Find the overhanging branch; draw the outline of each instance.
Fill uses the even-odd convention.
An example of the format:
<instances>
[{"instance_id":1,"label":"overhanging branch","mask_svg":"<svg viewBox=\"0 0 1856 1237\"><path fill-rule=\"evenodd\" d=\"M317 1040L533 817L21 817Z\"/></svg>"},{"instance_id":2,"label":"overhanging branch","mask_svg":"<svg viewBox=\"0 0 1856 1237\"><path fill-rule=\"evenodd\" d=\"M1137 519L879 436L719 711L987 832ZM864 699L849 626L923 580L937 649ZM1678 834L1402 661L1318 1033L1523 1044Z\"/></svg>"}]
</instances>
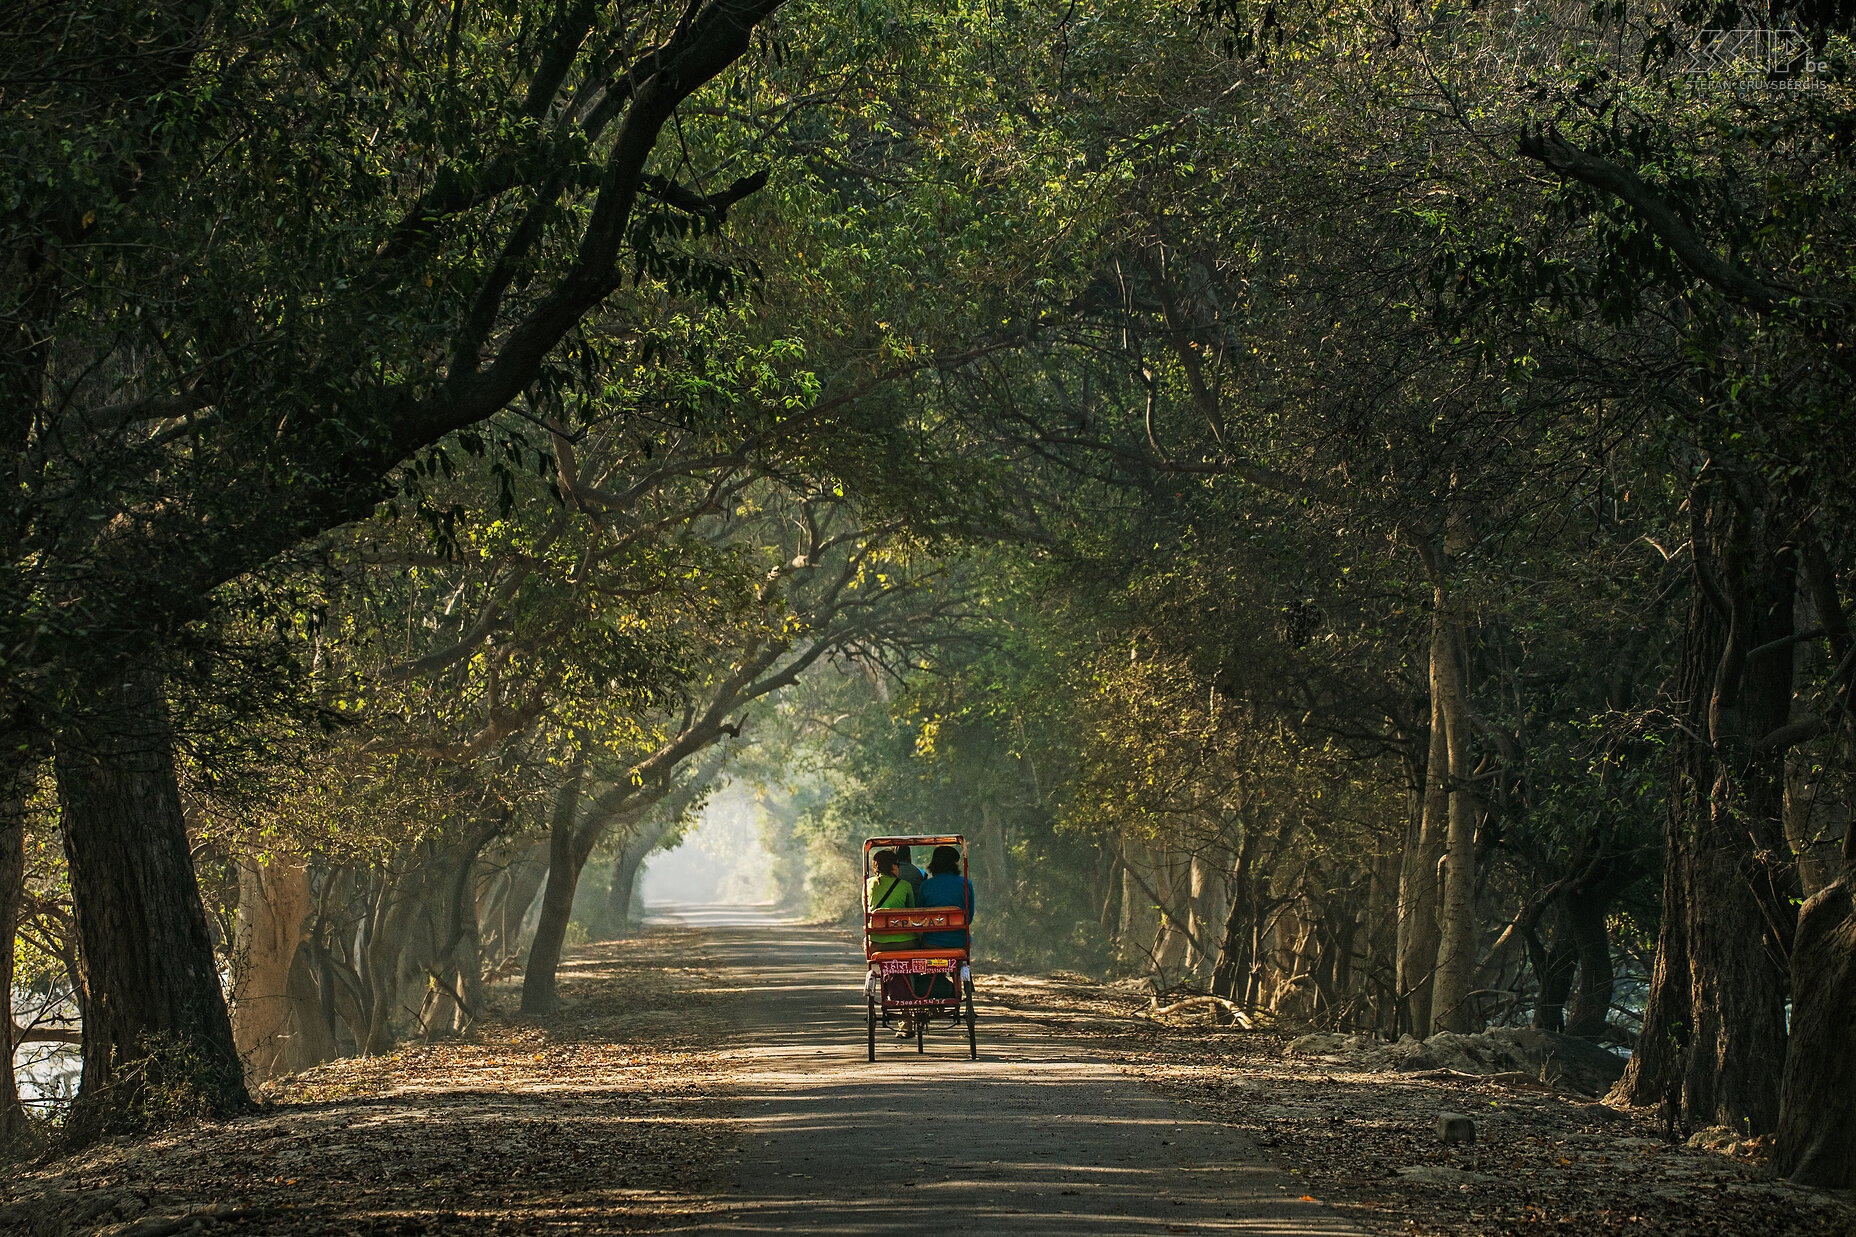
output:
<instances>
[{"instance_id":1,"label":"overhanging branch","mask_svg":"<svg viewBox=\"0 0 1856 1237\"><path fill-rule=\"evenodd\" d=\"M721 192L704 196L661 176L647 174L641 178L641 186L648 194L679 210L708 218L717 223L725 222L728 208L766 186L769 176L768 170L763 169L735 181Z\"/></svg>"},{"instance_id":2,"label":"overhanging branch","mask_svg":"<svg viewBox=\"0 0 1856 1237\"><path fill-rule=\"evenodd\" d=\"M1519 153L1542 164L1549 170L1610 195L1630 206L1687 269L1734 302L1761 315L1801 316L1809 319L1848 318L1851 306L1846 302L1803 295L1797 291L1761 280L1740 266L1719 257L1685 221L1637 173L1573 146L1553 125L1523 131L1518 143Z\"/></svg>"}]
</instances>

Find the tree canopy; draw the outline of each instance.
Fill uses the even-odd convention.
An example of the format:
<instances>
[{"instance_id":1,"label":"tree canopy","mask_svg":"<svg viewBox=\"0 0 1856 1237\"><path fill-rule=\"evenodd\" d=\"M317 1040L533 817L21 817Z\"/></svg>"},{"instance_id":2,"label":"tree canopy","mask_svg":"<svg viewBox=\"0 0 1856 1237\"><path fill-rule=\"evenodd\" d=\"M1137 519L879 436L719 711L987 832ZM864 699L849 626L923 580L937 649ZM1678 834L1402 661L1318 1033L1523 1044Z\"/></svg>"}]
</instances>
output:
<instances>
[{"instance_id":1,"label":"tree canopy","mask_svg":"<svg viewBox=\"0 0 1856 1237\"><path fill-rule=\"evenodd\" d=\"M17 460L0 615L4 728L0 877L14 983L82 1032L82 1094L64 1124L74 1138L248 1103L247 1080L407 1037L467 1033L486 984L520 969L526 1010L546 1010L570 939L630 930L640 867L684 837L723 781L751 788L788 902L822 917L854 913L863 836L960 828L994 917L989 947L1012 964L1132 974L1249 1017L1398 1037L1513 1023L1632 1047L1618 1098L1683 1124L1773 1132L1781 1171L1813 1184L1856 1185L1856 1099L1826 1063L1852 1059L1851 734L1853 171L1850 18L1840 7L1391 5L694 1L684 6L44 2L0 26L0 426ZM1758 25L1763 60L1711 60L1705 30ZM6 1132L28 1126L6 1087Z\"/></svg>"}]
</instances>

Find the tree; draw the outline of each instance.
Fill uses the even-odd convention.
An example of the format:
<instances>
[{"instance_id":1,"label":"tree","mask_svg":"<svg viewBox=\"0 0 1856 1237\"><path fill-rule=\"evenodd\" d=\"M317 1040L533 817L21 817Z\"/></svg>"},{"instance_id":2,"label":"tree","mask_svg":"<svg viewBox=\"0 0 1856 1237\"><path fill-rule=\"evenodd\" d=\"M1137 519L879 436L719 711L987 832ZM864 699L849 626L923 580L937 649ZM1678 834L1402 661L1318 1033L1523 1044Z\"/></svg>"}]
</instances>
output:
<instances>
[{"instance_id":1,"label":"tree","mask_svg":"<svg viewBox=\"0 0 1856 1237\"><path fill-rule=\"evenodd\" d=\"M163 644L203 615L216 588L316 533L367 514L401 461L502 410L538 382L559 390L569 355L596 369L600 343L574 332L628 279L626 260L716 287L718 266L680 255L675 236L712 227L761 177L705 196L650 168L660 133L679 106L738 61L779 0L713 0L672 16L573 1L522 20L484 9L399 22L389 5L287 16L244 6L163 6L72 22L58 5L6 33L4 61L32 69L8 96L7 145L19 150L5 228L7 439L30 475L9 527L8 632L35 631L32 660L12 667L8 690L52 736L89 985L85 1089L99 1090L134 1060L131 1089L160 1089L171 1042L199 1055L189 1085L216 1111L239 1108L245 1096L187 853L162 690Z\"/></svg>"},{"instance_id":2,"label":"tree","mask_svg":"<svg viewBox=\"0 0 1856 1237\"><path fill-rule=\"evenodd\" d=\"M725 739L739 739L748 706L788 687L822 659L860 647L905 641L912 626L925 622L945 603L933 593L933 563L916 563L892 531L865 527L843 501L766 490L754 502L726 515L717 536L742 537L766 563L760 597L773 605L749 618L732 638L719 646L708 671L690 684L683 704L624 751L584 808L564 792L551 828L550 865L541 918L526 968L522 1006L526 1013L546 1012L556 1004L555 975L581 871L614 821L637 818L676 791L679 765ZM713 778L713 771L690 784L699 791Z\"/></svg>"},{"instance_id":3,"label":"tree","mask_svg":"<svg viewBox=\"0 0 1856 1237\"><path fill-rule=\"evenodd\" d=\"M1694 105L1655 94L1669 31L1644 42L1650 89L1610 88L1608 106L1629 119L1628 138L1593 126L1575 142L1545 122L1521 131L1518 149L1568 185L1562 192L1608 258L1620 314L1648 313L1661 297L1680 303L1696 357L1683 382L1693 403L1677 412L1678 437L1696 462L1686 466L1694 594L1686 624L1680 691L1679 783L1670 803L1663 926L1644 1044L1627 1081L1634 1099L1661 1103L1688 1122L1781 1130L1780 1168L1818 1184L1856 1180L1856 1158L1825 1155L1829 1141L1847 1147L1848 1110L1805 1085L1853 1050L1834 995L1816 981L1790 991L1796 1035L1788 1042L1784 1013L1795 944L1798 880L1785 825L1786 762L1797 746L1840 729L1856 669L1846 657L1817 682L1820 705L1801 707L1799 645L1829 639L1834 655L1846 623L1830 543L1842 542L1815 517L1847 472L1846 435L1821 436L1820 428L1848 417L1851 274L1845 245L1822 250L1823 235L1847 230L1847 214L1829 206L1851 174L1848 155L1836 134L1847 124L1848 102L1840 90L1765 95L1756 101L1760 125L1784 140L1748 142L1741 127L1750 101L1728 93ZM1831 901L1812 931L1810 969L1817 973L1846 971ZM1848 17L1832 15L1811 34L1816 54L1847 45ZM1623 246L1603 220L1628 219L1634 236ZM1775 73L1795 79L1802 66L1791 63Z\"/></svg>"},{"instance_id":4,"label":"tree","mask_svg":"<svg viewBox=\"0 0 1856 1237\"><path fill-rule=\"evenodd\" d=\"M23 1132L24 1116L14 1075L16 1027L13 999L17 938L25 876L25 832L28 801L36 769L29 750L0 754L0 1035L5 1035L5 1061L0 1064L0 1145L9 1144Z\"/></svg>"}]
</instances>

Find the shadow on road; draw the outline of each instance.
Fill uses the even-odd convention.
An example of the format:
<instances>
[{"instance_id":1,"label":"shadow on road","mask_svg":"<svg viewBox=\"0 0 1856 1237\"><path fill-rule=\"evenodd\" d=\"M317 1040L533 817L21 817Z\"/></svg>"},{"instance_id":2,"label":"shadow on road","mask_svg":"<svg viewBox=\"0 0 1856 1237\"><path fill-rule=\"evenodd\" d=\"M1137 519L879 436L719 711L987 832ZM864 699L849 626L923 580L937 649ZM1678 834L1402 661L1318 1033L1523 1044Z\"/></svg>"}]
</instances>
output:
<instances>
[{"instance_id":1,"label":"shadow on road","mask_svg":"<svg viewBox=\"0 0 1856 1237\"><path fill-rule=\"evenodd\" d=\"M1108 1053L1054 1038L1032 1024L980 1005L980 1061L968 1060L964 1029L946 1028L918 1055L913 1041L880 1040L878 1062L866 1063L861 953L840 933L742 908L663 907L655 913L660 922L700 930L705 967L736 1031L728 1053L735 1066L743 1133L740 1148L725 1163L728 1207L691 1225L699 1231L862 1234L967 1231L1021 1234L1223 1232L1336 1235L1355 1231L1332 1212L1297 1193L1246 1139L1122 1078Z\"/></svg>"}]
</instances>

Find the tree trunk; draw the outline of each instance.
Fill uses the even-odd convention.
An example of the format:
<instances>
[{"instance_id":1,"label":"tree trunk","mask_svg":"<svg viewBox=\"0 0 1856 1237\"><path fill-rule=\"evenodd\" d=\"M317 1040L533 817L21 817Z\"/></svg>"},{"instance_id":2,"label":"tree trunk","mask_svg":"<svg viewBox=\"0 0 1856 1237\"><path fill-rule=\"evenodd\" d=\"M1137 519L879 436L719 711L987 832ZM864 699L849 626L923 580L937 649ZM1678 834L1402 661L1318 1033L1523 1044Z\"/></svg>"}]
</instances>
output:
<instances>
[{"instance_id":1,"label":"tree trunk","mask_svg":"<svg viewBox=\"0 0 1856 1237\"><path fill-rule=\"evenodd\" d=\"M1124 837L1120 841L1122 864L1121 872L1123 888L1118 932L1117 957L1123 967L1150 973L1154 967L1150 947L1158 927L1155 899L1141 887L1135 867L1146 862L1147 848L1142 840Z\"/></svg>"},{"instance_id":2,"label":"tree trunk","mask_svg":"<svg viewBox=\"0 0 1856 1237\"><path fill-rule=\"evenodd\" d=\"M1691 772L1701 741L1679 731L1671 745L1679 762L1666 813L1664 870L1661 899L1662 913L1652 977L1637 1045L1615 1090L1632 1107L1660 1106L1665 1122L1672 1125L1679 1110L1684 1056L1690 1039L1689 962L1687 951L1688 854L1691 843L1681 826L1691 810L1680 801L1697 794ZM1690 658L1684 653L1685 672Z\"/></svg>"},{"instance_id":3,"label":"tree trunk","mask_svg":"<svg viewBox=\"0 0 1856 1237\"><path fill-rule=\"evenodd\" d=\"M467 891L460 912L458 931L452 951L450 971L462 1000L454 1011L454 1020L450 1030L454 1033L463 1034L484 1012L487 996L484 980L483 955L480 926L476 911L475 899Z\"/></svg>"},{"instance_id":4,"label":"tree trunk","mask_svg":"<svg viewBox=\"0 0 1856 1237\"><path fill-rule=\"evenodd\" d=\"M1841 866L1839 857L1844 839L1850 829L1850 805L1842 799L1831 778L1824 776L1823 759L1807 754L1788 762L1785 810L1786 838L1797 860L1803 896L1809 898L1833 882Z\"/></svg>"},{"instance_id":5,"label":"tree trunk","mask_svg":"<svg viewBox=\"0 0 1856 1237\"><path fill-rule=\"evenodd\" d=\"M477 863L484 847L503 830L506 814L479 823L452 852L444 888L440 939L427 976L427 996L421 1010L420 1033L428 1041L463 1032L482 1015L482 962L477 906L474 892Z\"/></svg>"},{"instance_id":6,"label":"tree trunk","mask_svg":"<svg viewBox=\"0 0 1856 1237\"><path fill-rule=\"evenodd\" d=\"M1375 1011L1373 1030L1394 1039L1398 1034L1399 1003L1397 999L1397 939L1396 904L1400 859L1396 851L1376 854L1370 863L1372 884L1365 921L1366 947L1363 965L1366 982L1371 986Z\"/></svg>"},{"instance_id":7,"label":"tree trunk","mask_svg":"<svg viewBox=\"0 0 1856 1237\"><path fill-rule=\"evenodd\" d=\"M1856 897L1852 896L1851 860L1856 860L1856 846L1845 845L1845 874L1807 901L1800 914L1791 961L1793 1016L1784 1077L1776 1151L1778 1172L1801 1184L1830 1190L1856 1187L1856 1030Z\"/></svg>"},{"instance_id":8,"label":"tree trunk","mask_svg":"<svg viewBox=\"0 0 1856 1237\"><path fill-rule=\"evenodd\" d=\"M1855 752L1842 727L1836 726L1822 750L1796 749L1788 755L1784 810L1787 841L1798 862L1802 898L1808 899L1843 875L1845 848L1852 826L1847 780L1825 775L1833 767L1847 768ZM1828 686L1847 709L1856 686L1856 665L1850 664L1856 636L1852 633L1834 568L1820 538L1804 537L1803 576L1810 605L1799 623L1826 632L1829 638L1829 665L1843 670L1840 682L1833 668ZM1793 676L1798 677L1810 645L1802 641L1796 647Z\"/></svg>"},{"instance_id":9,"label":"tree trunk","mask_svg":"<svg viewBox=\"0 0 1856 1237\"><path fill-rule=\"evenodd\" d=\"M1292 1023L1305 1023L1313 1016L1316 1006L1311 960L1313 951L1314 922L1302 912L1303 902L1292 898L1276 918L1274 927L1276 984L1267 1004L1279 1018Z\"/></svg>"},{"instance_id":10,"label":"tree trunk","mask_svg":"<svg viewBox=\"0 0 1856 1237\"><path fill-rule=\"evenodd\" d=\"M1329 998L1337 1006L1344 1004L1351 995L1362 911L1360 892L1363 885L1370 899L1371 877L1370 866L1357 871L1352 887L1342 892L1340 899L1341 905L1333 925L1332 949L1324 964L1324 971L1329 987Z\"/></svg>"},{"instance_id":11,"label":"tree trunk","mask_svg":"<svg viewBox=\"0 0 1856 1237\"><path fill-rule=\"evenodd\" d=\"M1401 865L1398 905L1398 989L1403 1010L1401 1027L1423 1039L1432 1029L1433 981L1441 937L1439 868L1447 840L1450 802L1448 736L1436 687L1438 646L1442 637L1442 615L1434 611L1431 647L1431 703L1429 741L1418 814L1409 827Z\"/></svg>"},{"instance_id":12,"label":"tree trunk","mask_svg":"<svg viewBox=\"0 0 1856 1237\"><path fill-rule=\"evenodd\" d=\"M522 926L546 878L548 844L541 842L526 846L506 862L505 868L488 887L480 902L478 922L487 927L484 943L484 958L492 970L520 956Z\"/></svg>"},{"instance_id":13,"label":"tree trunk","mask_svg":"<svg viewBox=\"0 0 1856 1237\"><path fill-rule=\"evenodd\" d=\"M1527 929L1528 949L1539 989L1532 1021L1533 1028L1557 1033L1564 1031L1566 1001L1571 992L1579 958L1568 923L1563 894L1556 902L1547 942L1541 943L1531 928Z\"/></svg>"},{"instance_id":14,"label":"tree trunk","mask_svg":"<svg viewBox=\"0 0 1856 1237\"><path fill-rule=\"evenodd\" d=\"M616 786L595 798L583 814L577 811L583 760L577 756L551 822L549 875L525 975L521 1010L526 1013L543 1013L558 1006L555 976L572 913L579 875L605 832L615 819L644 824L650 840L643 854L648 854L704 794L728 758L727 746L713 745L703 763L680 781L674 781L675 763L662 769L656 781Z\"/></svg>"},{"instance_id":15,"label":"tree trunk","mask_svg":"<svg viewBox=\"0 0 1856 1237\"><path fill-rule=\"evenodd\" d=\"M1104 874L1101 881L1103 892L1098 919L1098 925L1104 937L1112 947L1116 944L1116 934L1120 913L1120 897L1123 885L1123 874L1113 851L1104 849L1102 856L1104 863Z\"/></svg>"},{"instance_id":16,"label":"tree trunk","mask_svg":"<svg viewBox=\"0 0 1856 1237\"><path fill-rule=\"evenodd\" d=\"M1661 1102L1691 1128L1720 1124L1757 1133L1775 1129L1785 1053L1784 1003L1793 917L1788 900L1796 886L1783 829L1783 753L1759 741L1787 722L1792 702L1791 657L1747 658L1748 651L1792 635L1797 564L1786 538L1746 496L1705 478L1691 492L1696 587L1685 636L1679 686L1684 728L1672 744L1678 763L1671 800L1666 853L1664 927L1643 1038L1623 1087L1635 1102Z\"/></svg>"},{"instance_id":17,"label":"tree trunk","mask_svg":"<svg viewBox=\"0 0 1856 1237\"><path fill-rule=\"evenodd\" d=\"M1691 901L1686 909L1693 1030L1685 1062L1681 1111L1690 1129L1719 1124L1760 1134L1776 1127L1786 1039L1783 1005L1786 978L1770 945L1769 923L1740 863L1746 849L1744 823L1737 818L1731 787L1723 773L1691 860Z\"/></svg>"},{"instance_id":18,"label":"tree trunk","mask_svg":"<svg viewBox=\"0 0 1856 1237\"><path fill-rule=\"evenodd\" d=\"M639 875L644 862L678 822L682 808L672 812L659 812L647 817L637 829L622 840L615 853L613 872L605 903L601 912L599 928L603 937L616 938L629 936L639 912L636 897Z\"/></svg>"},{"instance_id":19,"label":"tree trunk","mask_svg":"<svg viewBox=\"0 0 1856 1237\"><path fill-rule=\"evenodd\" d=\"M81 1129L101 1130L121 1122L157 1122L198 1112L227 1115L250 1107L190 854L172 756L172 742L161 674L153 657L109 667L86 697L92 704L57 736L54 755L76 920L88 990L81 1101L73 1116Z\"/></svg>"},{"instance_id":20,"label":"tree trunk","mask_svg":"<svg viewBox=\"0 0 1856 1237\"><path fill-rule=\"evenodd\" d=\"M1226 913L1229 891L1224 873L1201 852L1195 851L1190 860L1189 950L1187 972L1197 976L1215 969L1218 955L1203 953L1201 943L1207 945L1220 938L1215 935L1226 927Z\"/></svg>"},{"instance_id":21,"label":"tree trunk","mask_svg":"<svg viewBox=\"0 0 1856 1237\"><path fill-rule=\"evenodd\" d=\"M325 1002L318 983L319 971L317 951L309 947L307 940L298 950L285 990L294 1010L285 1068L292 1072L306 1069L341 1055L336 1042L332 1000Z\"/></svg>"},{"instance_id":22,"label":"tree trunk","mask_svg":"<svg viewBox=\"0 0 1856 1237\"><path fill-rule=\"evenodd\" d=\"M1597 852L1581 871L1563 885L1556 903L1556 918L1550 964L1560 982L1557 999L1563 1002L1570 993L1571 1001L1562 1026L1536 1020L1535 1026L1593 1039L1606 1036L1615 984L1607 919L1609 908L1616 897L1645 873L1632 856L1614 852L1615 838L1597 831L1588 840L1587 847ZM1579 978L1576 991L1568 981L1575 962ZM1536 952L1536 943L1529 929L1530 952Z\"/></svg>"},{"instance_id":23,"label":"tree trunk","mask_svg":"<svg viewBox=\"0 0 1856 1237\"><path fill-rule=\"evenodd\" d=\"M298 954L304 957L309 982L314 986L318 1017L330 1056L360 1053L366 1041L367 1018L364 1007L364 983L358 971L339 950L345 945L332 912L357 886L366 887L351 869L339 867L322 871L317 894L318 903L315 918Z\"/></svg>"},{"instance_id":24,"label":"tree trunk","mask_svg":"<svg viewBox=\"0 0 1856 1237\"><path fill-rule=\"evenodd\" d=\"M634 901L638 878L643 862L659 839L654 836L647 845L642 838L631 838L620 846L615 856L613 874L603 915L604 934L612 938L624 938L630 935L635 912Z\"/></svg>"},{"instance_id":25,"label":"tree trunk","mask_svg":"<svg viewBox=\"0 0 1856 1237\"><path fill-rule=\"evenodd\" d=\"M1252 819L1246 819L1234 868L1231 899L1223 930L1221 943L1211 982L1211 993L1241 1003L1249 974L1254 963L1253 945L1258 907L1258 890L1254 869L1261 831Z\"/></svg>"},{"instance_id":26,"label":"tree trunk","mask_svg":"<svg viewBox=\"0 0 1856 1237\"><path fill-rule=\"evenodd\" d=\"M340 1042L336 1021L346 1028L349 1050L356 1055L362 1054L366 1044L369 1019L364 999L365 987L355 970L321 940L314 940L316 979L323 1017L332 1037Z\"/></svg>"},{"instance_id":27,"label":"tree trunk","mask_svg":"<svg viewBox=\"0 0 1856 1237\"><path fill-rule=\"evenodd\" d=\"M261 1082L299 1067L292 1053L293 1028L319 1012L297 1009L290 993L290 980L311 908L309 872L305 863L280 856L269 861L249 860L239 864L239 894L233 950L233 988L230 1012L234 1037L251 1082Z\"/></svg>"},{"instance_id":28,"label":"tree trunk","mask_svg":"<svg viewBox=\"0 0 1856 1237\"><path fill-rule=\"evenodd\" d=\"M1182 925L1183 916L1180 908L1184 900L1177 895L1185 882L1177 857L1162 848L1154 848L1153 884L1161 910L1153 952L1156 969L1164 976L1170 973L1177 978L1185 958L1189 942Z\"/></svg>"},{"instance_id":29,"label":"tree trunk","mask_svg":"<svg viewBox=\"0 0 1856 1237\"><path fill-rule=\"evenodd\" d=\"M575 757L557 794L550 822L549 863L540 916L526 966L520 1008L523 1014L546 1014L558 1007L556 974L571 914L581 863L576 858L576 837L585 758L582 752Z\"/></svg>"},{"instance_id":30,"label":"tree trunk","mask_svg":"<svg viewBox=\"0 0 1856 1237\"><path fill-rule=\"evenodd\" d=\"M976 884L981 890L994 890L995 905L1003 902L1012 887L1012 876L1006 844L1004 825L992 803L984 798L980 800L980 831L975 856L980 862L980 870L974 873Z\"/></svg>"},{"instance_id":31,"label":"tree trunk","mask_svg":"<svg viewBox=\"0 0 1856 1237\"><path fill-rule=\"evenodd\" d=\"M1578 966L1578 984L1568 1010L1565 1031L1569 1035L1595 1039L1602 1038L1606 1032L1615 983L1606 917L1616 886L1594 881L1590 886L1570 893L1565 902L1566 923Z\"/></svg>"},{"instance_id":32,"label":"tree trunk","mask_svg":"<svg viewBox=\"0 0 1856 1237\"><path fill-rule=\"evenodd\" d=\"M1468 998L1476 965L1476 802L1469 788L1470 765L1468 708L1460 651L1462 647L1461 629L1441 584L1435 589L1431 662L1433 698L1444 723L1449 784L1445 866L1441 901L1439 941L1431 1004L1432 1029L1469 1033L1478 1030Z\"/></svg>"},{"instance_id":33,"label":"tree trunk","mask_svg":"<svg viewBox=\"0 0 1856 1237\"><path fill-rule=\"evenodd\" d=\"M391 1016L398 997L398 924L401 917L395 913L399 903L392 875L383 874L379 884L378 898L370 914L364 947L361 952L366 964L367 1020L366 1031L359 1048L363 1056L383 1055L392 1046Z\"/></svg>"},{"instance_id":34,"label":"tree trunk","mask_svg":"<svg viewBox=\"0 0 1856 1237\"><path fill-rule=\"evenodd\" d=\"M1856 829L1851 828L1846 805L1841 815L1840 863L1817 874L1832 876L1831 882L1805 900L1799 916L1789 965L1793 1005L1777 1142L1777 1171L1804 1185L1841 1189L1856 1187L1856 895ZM1820 541L1813 537L1805 540L1804 567L1816 625L1829 630L1831 655L1844 677L1830 684L1846 714L1856 689L1856 644L1832 568ZM1840 724L1830 733L1833 752L1843 740Z\"/></svg>"},{"instance_id":35,"label":"tree trunk","mask_svg":"<svg viewBox=\"0 0 1856 1237\"><path fill-rule=\"evenodd\" d=\"M1796 923L1787 888L1772 867L1786 851L1782 823L1783 753L1757 752L1750 742L1787 722L1792 702L1791 658L1770 656L1750 663L1745 651L1792 634L1796 580L1791 549L1766 550L1738 512L1731 521L1722 574L1730 607L1726 637L1714 676L1709 731L1716 760L1707 809L1694 824L1687 928L1694 1030L1686 1063L1682 1110L1691 1127L1722 1124L1760 1134L1776 1128L1786 1037L1784 1008L1791 932Z\"/></svg>"},{"instance_id":36,"label":"tree trunk","mask_svg":"<svg viewBox=\"0 0 1856 1237\"><path fill-rule=\"evenodd\" d=\"M361 1052L372 1057L389 1052L395 1041L392 1025L407 978L403 964L420 953L415 931L427 880L427 865L418 859L418 847L403 847L391 870L382 875L377 899L367 923L366 937L360 956L365 962L367 1029Z\"/></svg>"},{"instance_id":37,"label":"tree trunk","mask_svg":"<svg viewBox=\"0 0 1856 1237\"><path fill-rule=\"evenodd\" d=\"M27 798L31 789L33 762L24 756L19 740L8 734L6 751L0 753L0 1037L5 1037L0 1046L0 1139L2 1150L25 1130L25 1114L18 1095L14 1066L12 993L15 969L15 938L24 880L24 830Z\"/></svg>"}]
</instances>

